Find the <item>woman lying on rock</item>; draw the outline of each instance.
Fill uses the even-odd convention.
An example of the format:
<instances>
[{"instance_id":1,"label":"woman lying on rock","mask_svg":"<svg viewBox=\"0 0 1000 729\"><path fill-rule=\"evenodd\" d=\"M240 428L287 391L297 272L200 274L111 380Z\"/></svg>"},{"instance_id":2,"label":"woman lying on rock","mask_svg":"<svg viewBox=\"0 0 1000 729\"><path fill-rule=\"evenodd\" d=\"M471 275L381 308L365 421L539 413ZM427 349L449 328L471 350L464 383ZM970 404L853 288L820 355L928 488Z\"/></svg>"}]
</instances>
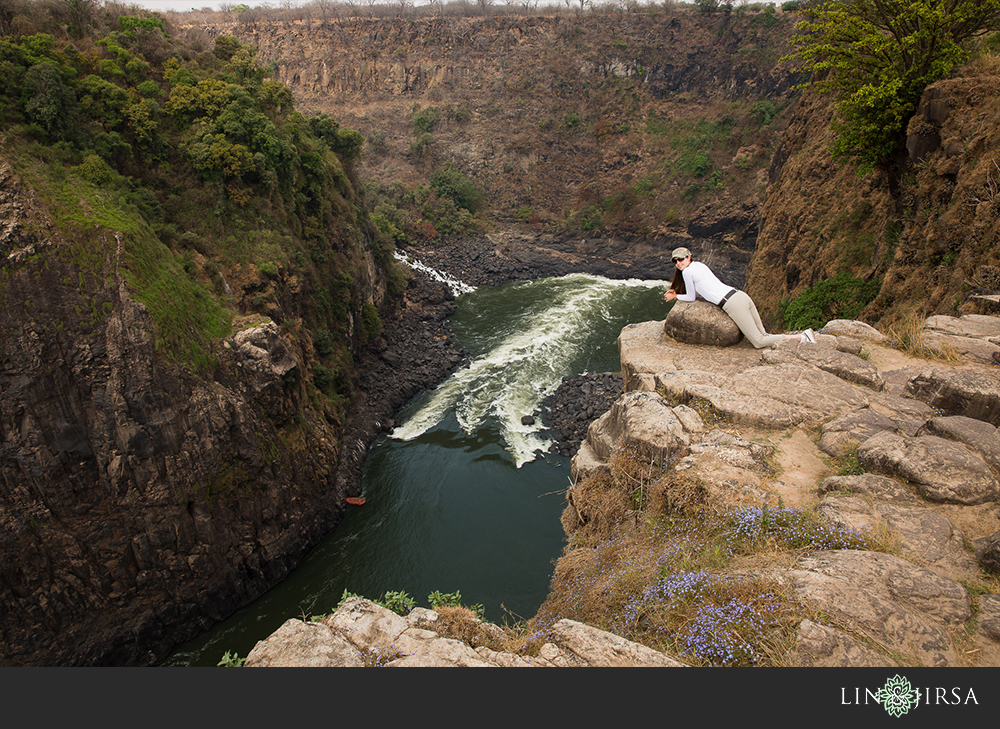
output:
<instances>
[{"instance_id":1,"label":"woman lying on rock","mask_svg":"<svg viewBox=\"0 0 1000 729\"><path fill-rule=\"evenodd\" d=\"M754 348L761 349L785 341L797 340L803 343L816 343L815 334L811 328L800 334L769 334L765 331L757 309L751 298L744 292L722 283L706 265L700 262L693 262L688 248L680 247L673 250L672 257L676 269L672 283L663 298L668 302L675 300L693 302L698 297L717 305L731 318Z\"/></svg>"}]
</instances>

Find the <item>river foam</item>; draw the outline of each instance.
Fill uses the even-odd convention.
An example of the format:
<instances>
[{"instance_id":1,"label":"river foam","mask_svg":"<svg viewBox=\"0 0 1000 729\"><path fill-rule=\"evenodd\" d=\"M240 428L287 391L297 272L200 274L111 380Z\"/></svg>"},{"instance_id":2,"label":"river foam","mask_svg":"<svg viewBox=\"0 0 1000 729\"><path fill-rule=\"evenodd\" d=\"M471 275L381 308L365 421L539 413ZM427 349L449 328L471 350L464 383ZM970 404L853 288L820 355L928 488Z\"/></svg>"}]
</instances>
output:
<instances>
[{"instance_id":1,"label":"river foam","mask_svg":"<svg viewBox=\"0 0 1000 729\"><path fill-rule=\"evenodd\" d=\"M575 375L574 366L592 347L613 346L613 342L594 341L594 323L620 319L622 306L628 306L630 288L663 289L664 281L615 280L584 274L572 274L564 277L512 283L490 289L478 289L462 303L469 312L464 345L474 354L468 366L454 373L430 394L390 435L397 440L413 440L440 424L451 411L467 436L488 425L498 428L504 447L518 468L535 459L552 444L544 435L545 426L537 416L532 424L521 423L524 416L536 414L542 400L556 390L564 377Z\"/></svg>"}]
</instances>

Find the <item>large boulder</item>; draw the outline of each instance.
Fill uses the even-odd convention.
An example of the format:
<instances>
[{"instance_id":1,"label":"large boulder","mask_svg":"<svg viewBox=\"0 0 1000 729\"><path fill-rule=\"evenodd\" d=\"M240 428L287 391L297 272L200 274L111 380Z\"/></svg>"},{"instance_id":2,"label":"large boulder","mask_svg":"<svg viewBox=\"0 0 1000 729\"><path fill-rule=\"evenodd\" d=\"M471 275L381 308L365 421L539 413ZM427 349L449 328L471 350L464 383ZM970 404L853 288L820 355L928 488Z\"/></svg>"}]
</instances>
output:
<instances>
[{"instance_id":1,"label":"large boulder","mask_svg":"<svg viewBox=\"0 0 1000 729\"><path fill-rule=\"evenodd\" d=\"M976 555L982 568L989 572L1000 574L1000 531L998 531L988 537L984 538L976 550Z\"/></svg>"},{"instance_id":2,"label":"large boulder","mask_svg":"<svg viewBox=\"0 0 1000 729\"><path fill-rule=\"evenodd\" d=\"M704 301L685 302L677 301L668 314L664 322L664 333L677 341L688 344L719 346L730 346L738 343L742 339L743 334L732 319L719 307Z\"/></svg>"},{"instance_id":3,"label":"large boulder","mask_svg":"<svg viewBox=\"0 0 1000 729\"><path fill-rule=\"evenodd\" d=\"M540 649L540 656L556 667L685 667L682 663L661 652L618 636L573 620L561 619L554 624L550 631L550 640Z\"/></svg>"},{"instance_id":4,"label":"large boulder","mask_svg":"<svg viewBox=\"0 0 1000 729\"><path fill-rule=\"evenodd\" d=\"M844 457L872 436L883 431L896 431L896 426L893 421L871 408L863 408L843 415L822 425L819 448L829 455L835 457Z\"/></svg>"},{"instance_id":5,"label":"large boulder","mask_svg":"<svg viewBox=\"0 0 1000 729\"><path fill-rule=\"evenodd\" d=\"M264 640L258 642L248 655L244 667L361 667L365 665L360 651L345 638L326 624L289 619L276 631Z\"/></svg>"},{"instance_id":6,"label":"large boulder","mask_svg":"<svg viewBox=\"0 0 1000 729\"><path fill-rule=\"evenodd\" d=\"M976 451L984 461L1000 474L1000 438L997 427L983 421L963 416L944 416L929 419L915 435L933 435L964 444Z\"/></svg>"},{"instance_id":7,"label":"large boulder","mask_svg":"<svg viewBox=\"0 0 1000 729\"><path fill-rule=\"evenodd\" d=\"M905 386L907 396L921 401L950 415L962 415L984 421L1000 428L1000 372L977 370L959 370L943 368L931 368L912 377Z\"/></svg>"},{"instance_id":8,"label":"large boulder","mask_svg":"<svg viewBox=\"0 0 1000 729\"><path fill-rule=\"evenodd\" d=\"M858 448L857 457L869 471L902 477L914 484L925 498L938 502L969 505L981 504L1000 498L1000 481L978 453L962 443L931 435L909 437L885 431L871 437Z\"/></svg>"},{"instance_id":9,"label":"large boulder","mask_svg":"<svg viewBox=\"0 0 1000 729\"><path fill-rule=\"evenodd\" d=\"M851 320L830 320L822 330L824 333L840 337L847 337L867 340L880 343L887 341L887 337L872 326L859 321Z\"/></svg>"},{"instance_id":10,"label":"large boulder","mask_svg":"<svg viewBox=\"0 0 1000 729\"><path fill-rule=\"evenodd\" d=\"M690 442L690 432L703 432L704 426L700 417L690 408L680 406L674 409L657 393L645 391L632 391L621 396L607 412L591 424L585 441L571 463L571 471L574 479L581 479L599 469L618 448L630 449L643 459L663 463L675 452L688 446Z\"/></svg>"}]
</instances>

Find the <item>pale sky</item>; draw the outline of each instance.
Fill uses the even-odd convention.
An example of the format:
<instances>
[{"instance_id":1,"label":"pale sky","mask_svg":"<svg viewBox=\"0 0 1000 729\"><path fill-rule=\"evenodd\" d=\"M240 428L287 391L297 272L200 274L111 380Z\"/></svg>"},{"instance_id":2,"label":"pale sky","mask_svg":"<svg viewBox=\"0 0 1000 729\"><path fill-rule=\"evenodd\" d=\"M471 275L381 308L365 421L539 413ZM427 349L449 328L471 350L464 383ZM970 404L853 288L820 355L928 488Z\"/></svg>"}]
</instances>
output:
<instances>
[{"instance_id":1,"label":"pale sky","mask_svg":"<svg viewBox=\"0 0 1000 729\"><path fill-rule=\"evenodd\" d=\"M181 12L192 10L199 10L207 7L217 11L219 3L215 1L203 0L131 0L126 4L137 6L151 10L160 11L166 11L171 10ZM246 2L253 7L256 3ZM230 4L239 4L233 2Z\"/></svg>"}]
</instances>

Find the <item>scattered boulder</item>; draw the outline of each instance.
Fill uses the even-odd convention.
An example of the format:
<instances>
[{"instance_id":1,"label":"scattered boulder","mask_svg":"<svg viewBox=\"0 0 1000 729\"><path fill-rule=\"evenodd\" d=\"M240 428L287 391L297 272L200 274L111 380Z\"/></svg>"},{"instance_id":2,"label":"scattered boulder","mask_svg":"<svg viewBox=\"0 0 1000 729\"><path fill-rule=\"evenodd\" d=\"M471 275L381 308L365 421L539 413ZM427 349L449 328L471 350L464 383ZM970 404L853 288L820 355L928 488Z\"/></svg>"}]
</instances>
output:
<instances>
[{"instance_id":1,"label":"scattered boulder","mask_svg":"<svg viewBox=\"0 0 1000 729\"><path fill-rule=\"evenodd\" d=\"M873 327L860 321L848 320L831 320L822 329L822 333L833 335L839 337L848 337L852 338L872 341L878 343L886 343L887 337Z\"/></svg>"},{"instance_id":2,"label":"scattered boulder","mask_svg":"<svg viewBox=\"0 0 1000 729\"><path fill-rule=\"evenodd\" d=\"M704 301L699 300L692 302L676 301L664 321L664 333L675 340L688 344L704 345L724 347L737 344L743 337L742 332L731 318L719 307Z\"/></svg>"},{"instance_id":3,"label":"scattered boulder","mask_svg":"<svg viewBox=\"0 0 1000 729\"><path fill-rule=\"evenodd\" d=\"M1000 372L977 370L958 370L942 368L931 368L913 377L905 384L906 396L919 400L949 415L962 415L984 421L1000 428Z\"/></svg>"},{"instance_id":4,"label":"scattered boulder","mask_svg":"<svg viewBox=\"0 0 1000 729\"><path fill-rule=\"evenodd\" d=\"M1000 530L990 536L983 539L976 551L976 556L984 570L1000 575Z\"/></svg>"},{"instance_id":5,"label":"scattered boulder","mask_svg":"<svg viewBox=\"0 0 1000 729\"><path fill-rule=\"evenodd\" d=\"M857 449L857 457L868 470L878 473L900 476L915 484L923 496L931 501L969 505L976 505L1000 498L1000 481L979 455L966 445L931 435L909 437L886 431L872 436Z\"/></svg>"},{"instance_id":6,"label":"scattered boulder","mask_svg":"<svg viewBox=\"0 0 1000 729\"><path fill-rule=\"evenodd\" d=\"M895 432L897 428L893 421L871 408L863 408L840 416L822 426L819 448L832 457L844 457L873 435L885 431Z\"/></svg>"},{"instance_id":7,"label":"scattered boulder","mask_svg":"<svg viewBox=\"0 0 1000 729\"><path fill-rule=\"evenodd\" d=\"M1000 595L994 594L981 596L980 603L979 625L980 631L990 638L995 641L1000 642Z\"/></svg>"}]
</instances>

